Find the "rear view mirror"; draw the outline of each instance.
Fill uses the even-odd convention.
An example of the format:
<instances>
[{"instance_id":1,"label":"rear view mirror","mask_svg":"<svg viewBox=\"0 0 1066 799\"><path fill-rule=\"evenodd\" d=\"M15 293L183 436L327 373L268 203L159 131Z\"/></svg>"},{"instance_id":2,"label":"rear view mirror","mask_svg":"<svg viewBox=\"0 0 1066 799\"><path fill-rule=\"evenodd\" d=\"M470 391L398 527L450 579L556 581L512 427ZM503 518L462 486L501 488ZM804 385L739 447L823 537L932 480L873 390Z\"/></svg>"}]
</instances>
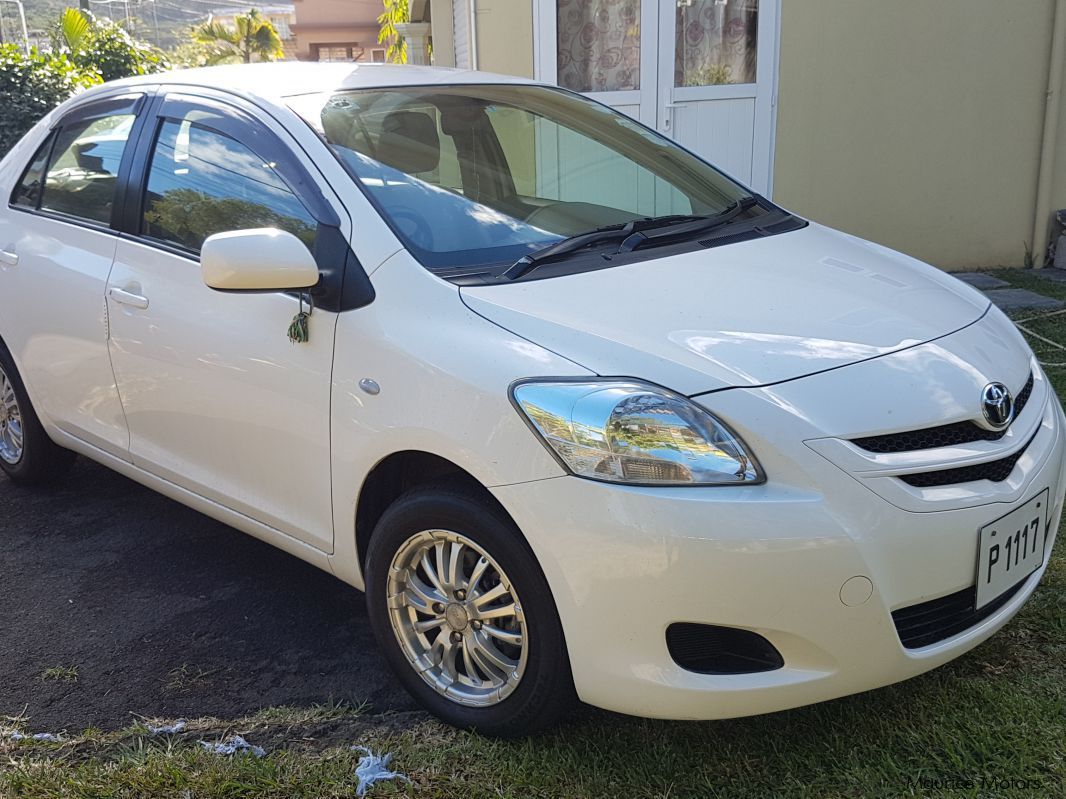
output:
<instances>
[{"instance_id":1,"label":"rear view mirror","mask_svg":"<svg viewBox=\"0 0 1066 799\"><path fill-rule=\"evenodd\" d=\"M319 271L313 256L305 244L293 234L274 228L260 228L219 233L208 237L203 244L200 256L203 282L211 288L226 291L279 291L312 288L319 282Z\"/></svg>"}]
</instances>

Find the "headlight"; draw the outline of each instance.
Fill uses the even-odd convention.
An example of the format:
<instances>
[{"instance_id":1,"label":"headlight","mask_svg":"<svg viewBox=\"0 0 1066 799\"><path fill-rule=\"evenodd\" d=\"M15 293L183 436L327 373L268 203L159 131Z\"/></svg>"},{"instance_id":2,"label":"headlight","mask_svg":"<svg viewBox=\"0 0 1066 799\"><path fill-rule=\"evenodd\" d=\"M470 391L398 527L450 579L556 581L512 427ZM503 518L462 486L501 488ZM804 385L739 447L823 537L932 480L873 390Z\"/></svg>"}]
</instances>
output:
<instances>
[{"instance_id":1,"label":"headlight","mask_svg":"<svg viewBox=\"0 0 1066 799\"><path fill-rule=\"evenodd\" d=\"M514 402L558 459L575 475L603 481L650 485L719 485L763 482L764 476L754 457L739 438L715 417L683 396L655 386L632 381L577 382L555 381L517 383L513 388Z\"/></svg>"}]
</instances>

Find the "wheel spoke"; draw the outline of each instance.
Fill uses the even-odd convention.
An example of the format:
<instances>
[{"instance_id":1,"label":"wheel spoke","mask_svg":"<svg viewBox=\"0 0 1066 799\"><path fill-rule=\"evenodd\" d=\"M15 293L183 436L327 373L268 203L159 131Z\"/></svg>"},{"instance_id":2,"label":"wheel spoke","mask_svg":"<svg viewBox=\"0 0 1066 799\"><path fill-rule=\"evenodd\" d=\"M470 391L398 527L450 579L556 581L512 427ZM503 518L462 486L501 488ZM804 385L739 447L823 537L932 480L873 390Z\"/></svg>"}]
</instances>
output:
<instances>
[{"instance_id":1,"label":"wheel spoke","mask_svg":"<svg viewBox=\"0 0 1066 799\"><path fill-rule=\"evenodd\" d=\"M475 565L473 569L467 584L468 594L472 596L476 595L478 589L478 585L490 564L488 559L482 556Z\"/></svg>"},{"instance_id":2,"label":"wheel spoke","mask_svg":"<svg viewBox=\"0 0 1066 799\"><path fill-rule=\"evenodd\" d=\"M487 638L481 638L476 633L473 637L473 646L470 655L478 665L488 674L500 674L505 681L515 669L518 664L500 654Z\"/></svg>"},{"instance_id":3,"label":"wheel spoke","mask_svg":"<svg viewBox=\"0 0 1066 799\"><path fill-rule=\"evenodd\" d=\"M516 607L514 603L510 603L503 605L483 610L478 609L477 618L483 621L495 619L512 617L516 616Z\"/></svg>"},{"instance_id":4,"label":"wheel spoke","mask_svg":"<svg viewBox=\"0 0 1066 799\"><path fill-rule=\"evenodd\" d=\"M479 609L504 595L508 594L509 590L503 582L501 582L485 593L476 595L472 599L474 607Z\"/></svg>"},{"instance_id":5,"label":"wheel spoke","mask_svg":"<svg viewBox=\"0 0 1066 799\"><path fill-rule=\"evenodd\" d=\"M455 589L461 587L462 583L462 558L465 547L461 542L451 542L450 547L450 551L447 581L450 588Z\"/></svg>"},{"instance_id":6,"label":"wheel spoke","mask_svg":"<svg viewBox=\"0 0 1066 799\"><path fill-rule=\"evenodd\" d=\"M464 667L468 677L472 682L481 683L485 683L485 679L476 667L471 656L471 644L468 637L462 644L462 654Z\"/></svg>"},{"instance_id":7,"label":"wheel spoke","mask_svg":"<svg viewBox=\"0 0 1066 799\"><path fill-rule=\"evenodd\" d=\"M446 623L445 619L442 617L436 617L426 620L422 620L415 622L414 627L419 633L424 634L432 630L440 627Z\"/></svg>"},{"instance_id":8,"label":"wheel spoke","mask_svg":"<svg viewBox=\"0 0 1066 799\"><path fill-rule=\"evenodd\" d=\"M434 603L446 601L444 594L432 587L424 585L415 574L411 574L406 584L407 591L422 602L428 610Z\"/></svg>"},{"instance_id":9,"label":"wheel spoke","mask_svg":"<svg viewBox=\"0 0 1066 799\"><path fill-rule=\"evenodd\" d=\"M456 660L458 653L458 647L451 641L449 636L441 634L435 643L440 643L441 657L439 664L444 674L450 683L458 682L459 677L456 665Z\"/></svg>"},{"instance_id":10,"label":"wheel spoke","mask_svg":"<svg viewBox=\"0 0 1066 799\"><path fill-rule=\"evenodd\" d=\"M430 554L430 550L426 549L421 558L421 565L427 576L431 582L433 587L443 596L447 594L437 570L431 561ZM438 551L438 563L439 561L439 549Z\"/></svg>"},{"instance_id":11,"label":"wheel spoke","mask_svg":"<svg viewBox=\"0 0 1066 799\"><path fill-rule=\"evenodd\" d=\"M483 632L492 637L513 646L522 646L522 637L520 633L508 631L491 625L486 625L482 628Z\"/></svg>"}]
</instances>

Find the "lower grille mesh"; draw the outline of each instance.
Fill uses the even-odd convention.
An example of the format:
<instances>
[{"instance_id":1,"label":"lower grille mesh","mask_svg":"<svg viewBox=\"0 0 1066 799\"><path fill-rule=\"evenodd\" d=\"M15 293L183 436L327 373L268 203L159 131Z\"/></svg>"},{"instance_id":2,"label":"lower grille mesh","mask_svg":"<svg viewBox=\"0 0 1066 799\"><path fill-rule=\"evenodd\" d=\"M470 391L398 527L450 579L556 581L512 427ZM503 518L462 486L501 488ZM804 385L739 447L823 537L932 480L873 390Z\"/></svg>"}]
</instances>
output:
<instances>
[{"instance_id":1,"label":"lower grille mesh","mask_svg":"<svg viewBox=\"0 0 1066 799\"><path fill-rule=\"evenodd\" d=\"M980 609L976 610L976 587L967 588L947 596L894 611L892 617L899 637L904 647L912 649L931 645L963 632L991 616L1006 604L1019 591L1026 581L1025 579Z\"/></svg>"}]
</instances>

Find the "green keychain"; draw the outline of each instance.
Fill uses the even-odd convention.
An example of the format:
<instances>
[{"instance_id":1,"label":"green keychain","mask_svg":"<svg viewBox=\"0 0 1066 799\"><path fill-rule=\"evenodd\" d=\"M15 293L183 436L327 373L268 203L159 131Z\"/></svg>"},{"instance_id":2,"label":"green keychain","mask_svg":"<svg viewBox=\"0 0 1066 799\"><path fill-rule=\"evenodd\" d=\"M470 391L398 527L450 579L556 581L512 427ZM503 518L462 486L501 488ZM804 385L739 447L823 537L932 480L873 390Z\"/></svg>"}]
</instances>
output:
<instances>
[{"instance_id":1,"label":"green keychain","mask_svg":"<svg viewBox=\"0 0 1066 799\"><path fill-rule=\"evenodd\" d=\"M309 320L313 311L313 301L309 294L307 296L308 310L304 311L304 293L301 293L299 298L300 306L300 310L294 317L287 331L290 342L294 344L299 343L307 343L309 340Z\"/></svg>"}]
</instances>

